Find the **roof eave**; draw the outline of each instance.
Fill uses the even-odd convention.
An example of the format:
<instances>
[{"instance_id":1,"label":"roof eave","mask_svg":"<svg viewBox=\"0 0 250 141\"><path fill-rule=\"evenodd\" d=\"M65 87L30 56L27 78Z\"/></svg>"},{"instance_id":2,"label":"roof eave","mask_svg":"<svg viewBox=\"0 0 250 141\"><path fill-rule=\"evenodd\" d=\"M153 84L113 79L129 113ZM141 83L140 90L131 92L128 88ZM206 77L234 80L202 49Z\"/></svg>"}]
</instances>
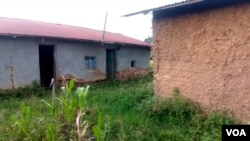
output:
<instances>
[{"instance_id":1,"label":"roof eave","mask_svg":"<svg viewBox=\"0 0 250 141\"><path fill-rule=\"evenodd\" d=\"M136 12L127 14L122 16L123 17L127 17L140 14L144 14L145 15L151 12L158 11L158 10L162 10L174 8L182 6L186 6L187 5L197 3L205 1L203 0L189 0L191 1L186 1L175 4L172 4L156 8L153 8L149 9Z\"/></svg>"},{"instance_id":2,"label":"roof eave","mask_svg":"<svg viewBox=\"0 0 250 141\"><path fill-rule=\"evenodd\" d=\"M20 34L4 33L6 34L0 33L0 36L4 36L16 38L17 37L29 37L38 38L36 37L45 38L57 39L68 40L80 41L93 42L98 43L102 43L102 41L98 40L90 40L86 39L70 38L59 37L49 36L44 36L34 35ZM131 45L139 46L144 47L151 47L151 45L145 43L145 45L143 44L135 44L127 43L119 42L115 42L105 41L104 39L103 43L106 44L116 44Z\"/></svg>"}]
</instances>

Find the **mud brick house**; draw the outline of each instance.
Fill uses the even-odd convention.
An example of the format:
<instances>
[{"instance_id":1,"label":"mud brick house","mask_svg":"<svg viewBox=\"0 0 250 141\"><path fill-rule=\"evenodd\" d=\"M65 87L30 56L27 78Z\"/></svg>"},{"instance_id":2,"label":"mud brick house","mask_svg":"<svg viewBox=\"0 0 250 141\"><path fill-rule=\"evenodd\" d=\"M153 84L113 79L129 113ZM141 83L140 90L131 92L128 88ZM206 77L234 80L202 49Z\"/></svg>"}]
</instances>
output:
<instances>
[{"instance_id":1,"label":"mud brick house","mask_svg":"<svg viewBox=\"0 0 250 141\"><path fill-rule=\"evenodd\" d=\"M141 41L117 33L105 32L103 39L103 31L94 30L80 27L57 24L53 24L29 20L5 18L0 18L0 88L14 88L30 84L34 80L41 82L41 85L47 87L51 83L51 78L55 78L59 83L63 76L67 79L75 78L77 83L80 84L87 82L109 79L124 79L128 77L139 76L147 74L150 56L150 45Z\"/></svg>"},{"instance_id":2,"label":"mud brick house","mask_svg":"<svg viewBox=\"0 0 250 141\"><path fill-rule=\"evenodd\" d=\"M188 0L182 2L142 11L126 15L127 16L143 13L153 12L153 42L154 64L154 92L161 97L171 97L171 91L177 87L180 91L182 95L192 100L200 103L207 108L228 110L233 112L241 121L250 122L250 0Z\"/></svg>"}]
</instances>

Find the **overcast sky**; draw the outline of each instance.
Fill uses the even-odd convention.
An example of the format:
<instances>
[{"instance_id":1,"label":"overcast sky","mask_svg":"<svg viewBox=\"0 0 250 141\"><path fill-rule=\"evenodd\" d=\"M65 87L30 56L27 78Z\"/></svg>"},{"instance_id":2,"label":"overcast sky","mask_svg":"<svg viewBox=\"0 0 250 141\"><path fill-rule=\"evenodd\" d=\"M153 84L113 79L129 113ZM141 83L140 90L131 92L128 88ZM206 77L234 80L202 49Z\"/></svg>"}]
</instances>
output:
<instances>
[{"instance_id":1,"label":"overcast sky","mask_svg":"<svg viewBox=\"0 0 250 141\"><path fill-rule=\"evenodd\" d=\"M140 40L144 40L148 36L152 35L151 25L152 14L143 15L143 14L133 16L129 17L121 17L122 15L142 10L165 5L168 4L178 2L184 0L0 0L0 17L6 17L26 19L48 22L72 25L90 28L94 29L103 30L106 12L108 12L107 22L106 27L106 31L109 31L123 34Z\"/></svg>"}]
</instances>

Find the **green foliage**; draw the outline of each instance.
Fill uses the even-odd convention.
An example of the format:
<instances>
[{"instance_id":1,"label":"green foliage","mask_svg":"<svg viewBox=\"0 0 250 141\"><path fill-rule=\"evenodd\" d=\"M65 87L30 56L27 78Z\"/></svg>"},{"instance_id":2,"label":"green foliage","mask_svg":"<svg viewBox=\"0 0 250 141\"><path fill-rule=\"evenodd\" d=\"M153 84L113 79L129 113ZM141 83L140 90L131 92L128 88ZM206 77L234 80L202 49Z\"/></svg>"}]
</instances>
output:
<instances>
[{"instance_id":1,"label":"green foliage","mask_svg":"<svg viewBox=\"0 0 250 141\"><path fill-rule=\"evenodd\" d=\"M22 102L21 109L11 115L11 119L9 123L8 122L9 127L2 131L4 132L3 137L6 140L44 140L48 141L67 140L80 140L84 138L88 125L86 120L82 121L82 117L85 113L86 101L86 97L89 87L80 87L74 90L74 80L71 80L64 88L66 89L66 93L60 93L59 96L54 99L50 97L37 101L40 107L35 107L29 106L30 103L26 102Z\"/></svg>"},{"instance_id":2,"label":"green foliage","mask_svg":"<svg viewBox=\"0 0 250 141\"><path fill-rule=\"evenodd\" d=\"M77 88L72 87L74 84L74 79L62 89L64 93L57 94L54 103L50 95L42 98L30 96L25 99L13 99L15 98L3 99L0 102L0 140L46 140L50 141L59 140L76 140L80 139L94 138L98 141L131 141L129 140L142 141L211 141L209 140L217 141L221 140L221 124L232 124L237 123L230 114L217 111L212 112L208 114L204 114L199 105L189 100L184 99L181 95L181 91L175 87L172 92L172 98L165 99L154 96L152 86L152 72L149 75L142 78L135 79L131 79L124 81L108 81L92 84L91 87Z\"/></svg>"},{"instance_id":3,"label":"green foliage","mask_svg":"<svg viewBox=\"0 0 250 141\"><path fill-rule=\"evenodd\" d=\"M198 104L183 98L179 89L174 87L172 92L173 98L165 99L156 97L153 93L152 86L152 74L143 78L125 81L111 81L104 83L100 83L92 86L93 90L87 95L88 107L90 108L91 114L86 117L93 123L97 121L96 117L98 116L98 110L102 111L103 125L98 127L104 131L103 123L109 123L108 130L106 130L104 140L110 141L114 140L125 141L135 140L152 141L195 141L212 140L217 141L221 140L221 124L231 124L236 122L229 116L225 116L226 114L214 114L214 112L208 115L205 115Z\"/></svg>"},{"instance_id":4,"label":"green foliage","mask_svg":"<svg viewBox=\"0 0 250 141\"><path fill-rule=\"evenodd\" d=\"M151 44L153 41L153 40L152 36L148 36L148 37L144 39L144 42Z\"/></svg>"},{"instance_id":5,"label":"green foliage","mask_svg":"<svg viewBox=\"0 0 250 141\"><path fill-rule=\"evenodd\" d=\"M0 99L18 98L24 98L32 96L36 96L41 97L49 94L51 93L47 90L41 87L40 86L39 82L35 81L34 80L31 84L23 87L19 87L13 90L11 89L0 89Z\"/></svg>"},{"instance_id":6,"label":"green foliage","mask_svg":"<svg viewBox=\"0 0 250 141\"><path fill-rule=\"evenodd\" d=\"M107 125L109 124L103 124L103 120L102 115L99 110L98 115L98 117L97 124L93 126L92 131L93 129L93 133L95 136L97 141L104 141L106 132L108 131L108 127Z\"/></svg>"}]
</instances>

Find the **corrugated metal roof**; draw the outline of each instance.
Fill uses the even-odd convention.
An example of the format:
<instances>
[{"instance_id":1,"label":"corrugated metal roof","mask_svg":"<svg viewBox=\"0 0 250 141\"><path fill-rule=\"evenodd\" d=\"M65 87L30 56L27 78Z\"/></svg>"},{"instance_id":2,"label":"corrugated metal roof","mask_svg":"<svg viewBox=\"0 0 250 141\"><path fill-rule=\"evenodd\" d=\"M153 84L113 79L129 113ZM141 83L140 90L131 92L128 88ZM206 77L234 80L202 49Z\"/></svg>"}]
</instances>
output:
<instances>
[{"instance_id":1,"label":"corrugated metal roof","mask_svg":"<svg viewBox=\"0 0 250 141\"><path fill-rule=\"evenodd\" d=\"M195 3L203 1L206 1L204 0L183 0L183 1L175 3L169 4L162 6L153 8L140 11L124 15L123 16L123 17L134 16L132 15L143 14L147 14L152 11L156 11L166 9L177 7L181 6Z\"/></svg>"},{"instance_id":2,"label":"corrugated metal roof","mask_svg":"<svg viewBox=\"0 0 250 141\"><path fill-rule=\"evenodd\" d=\"M56 38L83 40L101 42L102 40L103 31L80 27L67 25L57 24L48 23L36 21L20 19L9 18L5 18L1 17L0 20L0 34L3 35L7 35L28 36L38 36ZM106 30L105 34L104 43L113 43L130 44L149 47L151 45L142 41L129 37L123 35L118 33L114 33L108 32Z\"/></svg>"}]
</instances>

